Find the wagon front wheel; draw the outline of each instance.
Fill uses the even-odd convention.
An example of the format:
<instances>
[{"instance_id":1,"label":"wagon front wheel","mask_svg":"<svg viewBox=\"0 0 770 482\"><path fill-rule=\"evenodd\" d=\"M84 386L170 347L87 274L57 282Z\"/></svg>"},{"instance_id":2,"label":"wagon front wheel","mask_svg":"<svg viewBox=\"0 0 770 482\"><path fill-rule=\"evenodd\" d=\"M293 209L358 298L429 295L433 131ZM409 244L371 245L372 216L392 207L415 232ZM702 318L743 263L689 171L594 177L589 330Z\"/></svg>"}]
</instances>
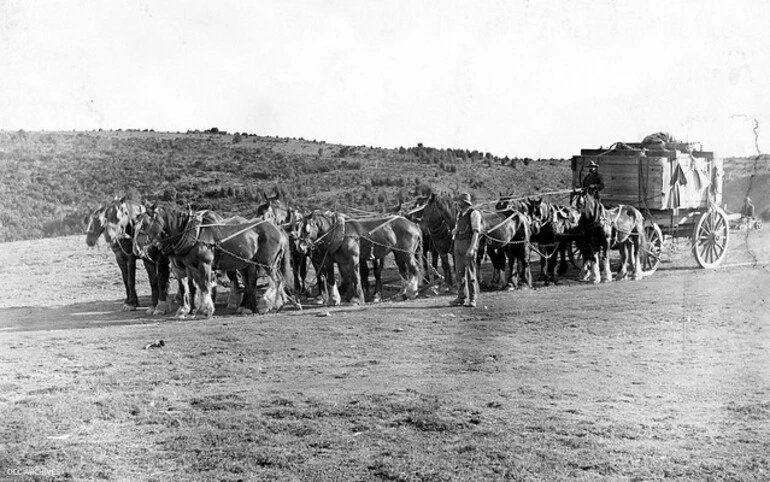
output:
<instances>
[{"instance_id":1,"label":"wagon front wheel","mask_svg":"<svg viewBox=\"0 0 770 482\"><path fill-rule=\"evenodd\" d=\"M693 254L699 266L706 269L712 269L717 267L726 256L729 240L729 225L726 214L720 209L711 209L700 216L693 233Z\"/></svg>"},{"instance_id":2,"label":"wagon front wheel","mask_svg":"<svg viewBox=\"0 0 770 482\"><path fill-rule=\"evenodd\" d=\"M647 240L647 246L641 254L642 266L642 273L645 277L653 274L659 268L663 242L663 235L659 226L655 222L644 227L645 233Z\"/></svg>"}]
</instances>

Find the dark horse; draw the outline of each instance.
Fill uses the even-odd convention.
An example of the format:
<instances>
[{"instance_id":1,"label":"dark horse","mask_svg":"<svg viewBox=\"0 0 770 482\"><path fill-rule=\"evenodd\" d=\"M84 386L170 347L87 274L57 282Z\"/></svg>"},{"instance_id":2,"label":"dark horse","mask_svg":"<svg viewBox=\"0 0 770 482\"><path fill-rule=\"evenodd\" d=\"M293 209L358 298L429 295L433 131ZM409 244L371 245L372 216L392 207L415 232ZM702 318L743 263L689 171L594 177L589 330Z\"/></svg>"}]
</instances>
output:
<instances>
[{"instance_id":1,"label":"dark horse","mask_svg":"<svg viewBox=\"0 0 770 482\"><path fill-rule=\"evenodd\" d=\"M432 279L431 273L438 274L438 264L440 258L443 271L443 279L447 285L451 286L453 282L451 266L449 262L449 252L440 253L430 234L429 230L422 222L424 211L429 199L428 197L417 198L412 208L403 214L407 219L419 225L422 231L423 241L423 249L422 253L423 261L423 270L426 282L430 283Z\"/></svg>"},{"instance_id":2,"label":"dark horse","mask_svg":"<svg viewBox=\"0 0 770 482\"><path fill-rule=\"evenodd\" d=\"M532 288L532 279L529 260L530 254L531 222L523 207L512 203L504 205L498 203L499 209L496 213L482 213L483 229L479 250L479 255L483 256L486 249L493 266L493 276L489 285L495 288L514 289L518 288L518 281L521 276L528 288ZM506 259L509 265L506 271Z\"/></svg>"},{"instance_id":3,"label":"dark horse","mask_svg":"<svg viewBox=\"0 0 770 482\"><path fill-rule=\"evenodd\" d=\"M421 232L418 226L400 216L393 216L385 218L360 220L347 220L340 214L325 214L314 212L304 218L300 226L299 233L302 245L308 250L315 249L322 255L322 268L326 273L332 267L334 262L338 264L343 281L347 287L344 298L361 304L365 304L360 261L372 258L381 262L374 264L376 283L374 297L375 302L380 300L382 291L381 272L382 260L388 253L393 252L402 282L402 288L397 296L412 299L417 296L420 274L420 270L415 255L421 247Z\"/></svg>"},{"instance_id":4,"label":"dark horse","mask_svg":"<svg viewBox=\"0 0 770 482\"><path fill-rule=\"evenodd\" d=\"M297 226L303 215L299 210L291 207L277 194L271 197L264 195L265 203L261 204L257 209L257 216L266 219L270 219L277 225L283 228L289 237L290 243L290 256L294 277L294 291L298 294L303 294L307 292L306 281L308 267L307 263L308 255L300 251L299 247ZM318 266L316 266L316 273L318 273Z\"/></svg>"},{"instance_id":5,"label":"dark horse","mask_svg":"<svg viewBox=\"0 0 770 482\"><path fill-rule=\"evenodd\" d=\"M621 257L621 266L618 276L619 281L628 277L628 263L632 264L632 280L642 279L641 251L649 248L644 228L644 220L642 214L635 208L623 205L610 209L605 208L593 195L581 189L573 192L572 200L580 214L579 225L583 233L583 237L587 259L591 264L593 283L600 283L600 262L602 265L601 282L608 282L612 280L609 259L609 251L613 248L619 249Z\"/></svg>"},{"instance_id":6,"label":"dark horse","mask_svg":"<svg viewBox=\"0 0 770 482\"><path fill-rule=\"evenodd\" d=\"M142 257L138 256L133 252L131 237L133 233L133 224L123 224L121 220L121 212L123 206L129 213L138 215L143 212L143 208L140 204L116 198L113 201L91 212L86 218L86 243L90 248L96 245L101 235L115 254L116 261L120 269L126 294L122 311L134 311L140 306L136 289L136 261L141 258L147 272L151 288L151 306L147 308L147 312L155 315L167 313L168 306L169 259L156 249L149 250L146 256Z\"/></svg>"},{"instance_id":7,"label":"dark horse","mask_svg":"<svg viewBox=\"0 0 770 482\"><path fill-rule=\"evenodd\" d=\"M540 280L548 287L549 282L556 283L557 261L558 265L558 275L564 275L568 269L567 260L567 247L571 241L564 237L573 229L577 227L577 220L579 216L571 217L568 208L553 204L540 198L529 198L517 201L504 198L499 201L498 208L501 203L518 202L520 207L526 210L531 220L531 242L537 245L541 268Z\"/></svg>"},{"instance_id":8,"label":"dark horse","mask_svg":"<svg viewBox=\"0 0 770 482\"><path fill-rule=\"evenodd\" d=\"M419 224L426 236L424 243L431 246L437 255L433 257L433 267L436 268L440 257L445 279L449 285L453 285L452 271L449 261L449 254L453 255L453 246L452 231L455 226L457 211L452 200L449 196L438 196L433 192L419 213Z\"/></svg>"},{"instance_id":9,"label":"dark horse","mask_svg":"<svg viewBox=\"0 0 770 482\"><path fill-rule=\"evenodd\" d=\"M244 294L239 313L264 313L274 308L280 309L286 301L286 281L292 277L290 261L288 257L289 244L287 235L280 228L265 220L247 220L241 217L225 218L211 211L194 213L162 208L148 209L136 238L136 248L142 251L155 244L165 253L174 257L179 266L184 266L197 285L197 309L208 318L214 314L214 304L211 296L214 270L240 271L244 284ZM260 299L256 300L256 281L260 273L267 276L269 287Z\"/></svg>"}]
</instances>

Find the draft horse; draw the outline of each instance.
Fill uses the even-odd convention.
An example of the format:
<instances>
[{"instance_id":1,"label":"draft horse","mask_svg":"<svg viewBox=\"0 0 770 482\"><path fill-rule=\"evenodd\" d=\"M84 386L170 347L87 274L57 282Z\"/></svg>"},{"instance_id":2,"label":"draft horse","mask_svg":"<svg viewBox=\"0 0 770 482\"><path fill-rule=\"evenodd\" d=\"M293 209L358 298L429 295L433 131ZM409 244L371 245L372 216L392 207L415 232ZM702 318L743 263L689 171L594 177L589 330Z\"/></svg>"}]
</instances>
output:
<instances>
[{"instance_id":1,"label":"draft horse","mask_svg":"<svg viewBox=\"0 0 770 482\"><path fill-rule=\"evenodd\" d=\"M494 288L512 290L518 288L520 276L529 288L532 288L532 279L529 259L530 255L531 222L526 212L522 211L523 206L512 203L502 203L498 202L494 213L482 213L482 234L479 249L480 257L486 251L489 256L493 266L493 275L489 285Z\"/></svg>"},{"instance_id":2,"label":"draft horse","mask_svg":"<svg viewBox=\"0 0 770 482\"><path fill-rule=\"evenodd\" d=\"M270 219L277 225L283 228L289 237L290 245L290 256L294 278L294 291L298 294L307 293L306 280L308 268L307 262L308 258L308 254L300 251L299 247L297 233L298 235L297 227L299 222L302 218L302 213L298 210L291 207L277 194L271 197L263 194L265 202L257 207L257 216L266 219Z\"/></svg>"},{"instance_id":3,"label":"draft horse","mask_svg":"<svg viewBox=\"0 0 770 482\"><path fill-rule=\"evenodd\" d=\"M438 274L438 264L440 259L443 271L443 279L450 287L453 283L452 270L449 260L449 252L440 253L430 234L429 230L422 222L426 206L430 198L426 197L416 199L412 209L402 214L406 218L419 226L422 232L423 244L423 249L422 253L423 261L423 272L425 277L425 281L429 283L433 281L432 273Z\"/></svg>"},{"instance_id":4,"label":"draft horse","mask_svg":"<svg viewBox=\"0 0 770 482\"><path fill-rule=\"evenodd\" d=\"M208 318L214 314L215 309L211 294L213 282L213 270L240 271L244 285L244 294L239 313L264 313L274 308L279 309L285 304L287 287L285 281L292 278L290 261L288 257L289 244L287 235L280 228L265 220L250 220L240 217L224 218L213 211L185 212L155 206L147 211L135 242L140 252L155 244L163 252L174 258L178 265L184 267L197 285L196 309ZM256 282L259 274L264 274L268 279L269 287L260 299L256 300Z\"/></svg>"},{"instance_id":5,"label":"draft horse","mask_svg":"<svg viewBox=\"0 0 770 482\"><path fill-rule=\"evenodd\" d=\"M98 242L99 237L102 236L113 252L121 273L126 295L122 308L123 311L135 311L140 305L136 289L136 265L137 259L142 259L151 287L151 305L147 308L147 312L154 315L165 314L168 309L168 285L170 276L169 269L169 259L157 250L149 250L146 256L138 256L133 250L131 237L133 233L133 224L123 223L121 219L121 214L124 208L129 213L138 215L143 212L143 207L137 203L116 197L114 200L94 210L86 216L86 244L90 247L94 247Z\"/></svg>"},{"instance_id":6,"label":"draft horse","mask_svg":"<svg viewBox=\"0 0 770 482\"><path fill-rule=\"evenodd\" d=\"M578 224L582 231L585 251L591 264L592 278L593 283L612 281L609 259L609 249L618 248L621 256L621 267L618 273L618 280L628 279L629 262L632 266L631 280L638 280L642 278L641 252L649 248L644 228L644 219L641 213L634 207L621 205L608 210L590 193L582 189L573 191L571 201L580 213ZM602 267L600 277L600 262Z\"/></svg>"},{"instance_id":7,"label":"draft horse","mask_svg":"<svg viewBox=\"0 0 770 482\"><path fill-rule=\"evenodd\" d=\"M381 300L382 294L381 272L382 260L386 255L393 252L403 285L397 297L413 299L417 296L420 276L420 270L415 255L422 246L421 231L417 225L400 216L362 220L346 220L341 214L313 212L303 219L299 231L301 243L305 250L317 250L322 257L322 268L327 280L333 281L332 274L333 262L338 264L345 289L344 300L365 304L362 276L368 276L368 272L362 269L363 261L370 258L380 262L374 263L375 286L374 302Z\"/></svg>"},{"instance_id":8,"label":"draft horse","mask_svg":"<svg viewBox=\"0 0 770 482\"><path fill-rule=\"evenodd\" d=\"M531 219L532 234L531 242L537 244L540 257L541 274L539 280L544 282L546 287L550 283L556 283L556 272L561 276L565 274L568 268L567 261L567 249L571 240L568 235L577 227L578 213L568 207L560 206L547 201L542 198L529 198L523 202Z\"/></svg>"},{"instance_id":9,"label":"draft horse","mask_svg":"<svg viewBox=\"0 0 770 482\"><path fill-rule=\"evenodd\" d=\"M425 244L429 244L436 254L433 258L433 267L436 268L440 257L444 277L448 285L453 285L452 269L448 257L453 254L453 247L452 230L454 229L457 215L457 210L452 200L449 196L432 193L422 208L419 220L419 224L425 236L424 240Z\"/></svg>"}]
</instances>

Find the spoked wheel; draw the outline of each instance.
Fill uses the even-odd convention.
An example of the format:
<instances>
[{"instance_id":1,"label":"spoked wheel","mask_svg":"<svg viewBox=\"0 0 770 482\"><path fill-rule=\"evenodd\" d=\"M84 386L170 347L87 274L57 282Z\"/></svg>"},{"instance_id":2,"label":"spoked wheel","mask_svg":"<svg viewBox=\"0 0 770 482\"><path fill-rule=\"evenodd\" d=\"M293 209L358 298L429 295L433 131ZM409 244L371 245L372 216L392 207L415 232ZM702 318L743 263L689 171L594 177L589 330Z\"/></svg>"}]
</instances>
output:
<instances>
[{"instance_id":1,"label":"spoked wheel","mask_svg":"<svg viewBox=\"0 0 770 482\"><path fill-rule=\"evenodd\" d=\"M581 252L578 248L576 240L572 240L569 244L567 252L569 260L576 269L582 270L584 262L583 257Z\"/></svg>"},{"instance_id":2,"label":"spoked wheel","mask_svg":"<svg viewBox=\"0 0 770 482\"><path fill-rule=\"evenodd\" d=\"M642 273L645 277L653 274L658 268L660 264L660 260L663 242L663 235L659 226L655 223L652 223L645 226L645 233L648 244L647 249L641 253L642 267Z\"/></svg>"},{"instance_id":3,"label":"spoked wheel","mask_svg":"<svg viewBox=\"0 0 770 482\"><path fill-rule=\"evenodd\" d=\"M729 226L726 215L722 209L711 209L707 212L701 215L695 227L693 234L693 253L697 262L702 268L709 269L716 268L726 256L729 240Z\"/></svg>"}]
</instances>

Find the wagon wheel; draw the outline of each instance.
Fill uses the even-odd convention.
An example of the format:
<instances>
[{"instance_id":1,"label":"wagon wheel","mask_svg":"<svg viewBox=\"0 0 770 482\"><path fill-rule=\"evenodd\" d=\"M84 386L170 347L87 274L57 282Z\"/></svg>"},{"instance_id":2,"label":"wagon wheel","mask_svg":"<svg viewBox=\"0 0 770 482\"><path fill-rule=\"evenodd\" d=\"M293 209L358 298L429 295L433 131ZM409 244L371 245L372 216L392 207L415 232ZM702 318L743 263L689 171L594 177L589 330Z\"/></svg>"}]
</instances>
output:
<instances>
[{"instance_id":1,"label":"wagon wheel","mask_svg":"<svg viewBox=\"0 0 770 482\"><path fill-rule=\"evenodd\" d=\"M659 226L655 222L644 226L645 234L647 239L648 245L646 250L642 251L641 255L642 265L642 272L645 277L653 274L659 267L663 241L663 235Z\"/></svg>"},{"instance_id":2,"label":"wagon wheel","mask_svg":"<svg viewBox=\"0 0 770 482\"><path fill-rule=\"evenodd\" d=\"M569 243L567 251L568 257L573 266L578 270L582 270L584 262L583 258L582 253L578 248L577 243L574 239Z\"/></svg>"},{"instance_id":3,"label":"wagon wheel","mask_svg":"<svg viewBox=\"0 0 770 482\"><path fill-rule=\"evenodd\" d=\"M758 219L754 221L754 229L757 230L761 230L763 226L762 220Z\"/></svg>"},{"instance_id":4,"label":"wagon wheel","mask_svg":"<svg viewBox=\"0 0 770 482\"><path fill-rule=\"evenodd\" d=\"M726 215L722 209L712 209L701 215L695 227L693 234L693 253L697 262L702 268L709 269L715 268L719 265L726 255L729 239L729 225Z\"/></svg>"}]
</instances>

